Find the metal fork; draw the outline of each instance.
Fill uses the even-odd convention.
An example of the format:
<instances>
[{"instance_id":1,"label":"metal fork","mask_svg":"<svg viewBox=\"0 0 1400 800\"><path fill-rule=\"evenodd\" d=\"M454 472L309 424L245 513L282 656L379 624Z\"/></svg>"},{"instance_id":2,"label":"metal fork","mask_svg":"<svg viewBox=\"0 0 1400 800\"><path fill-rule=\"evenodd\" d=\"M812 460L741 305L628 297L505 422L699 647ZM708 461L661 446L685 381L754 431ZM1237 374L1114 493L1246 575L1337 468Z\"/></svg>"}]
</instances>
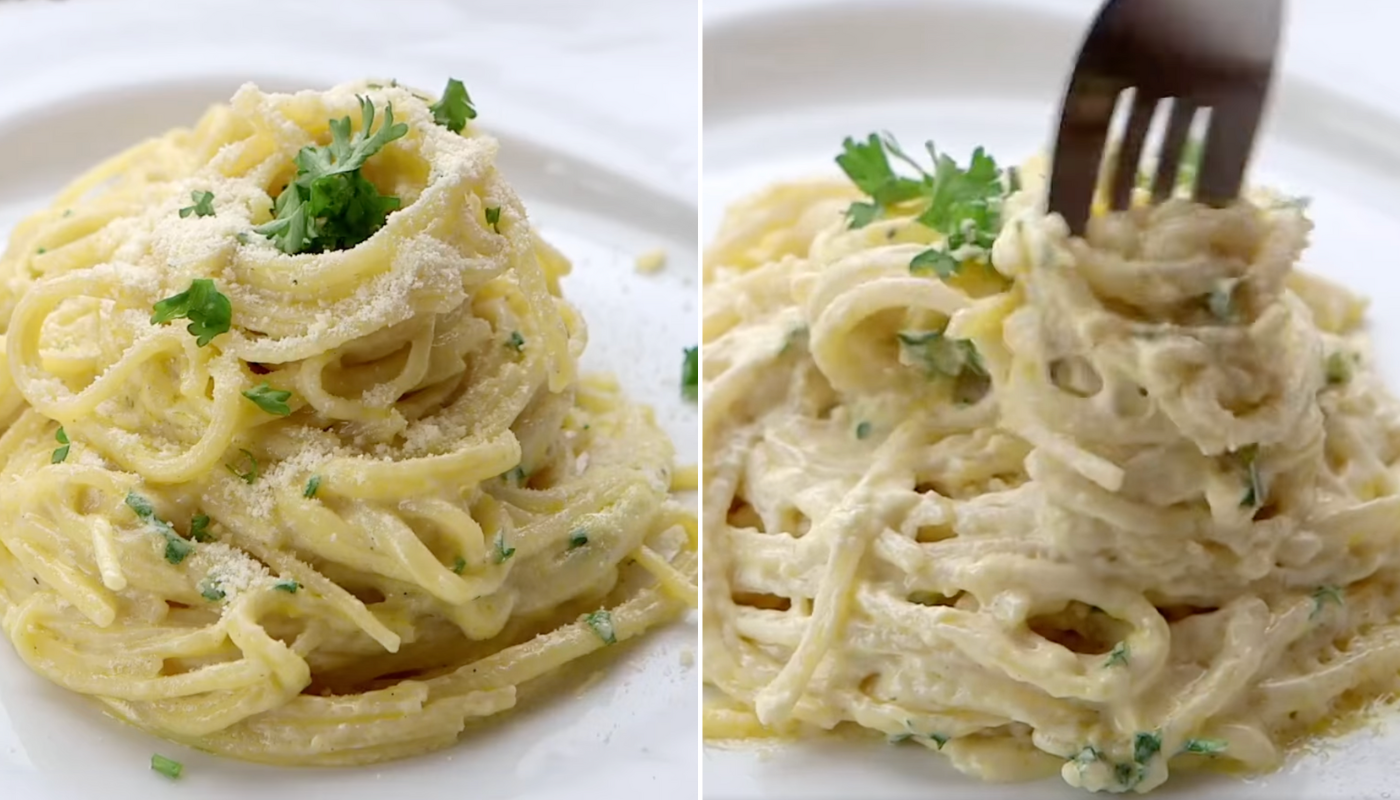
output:
<instances>
[{"instance_id":1,"label":"metal fork","mask_svg":"<svg viewBox=\"0 0 1400 800\"><path fill-rule=\"evenodd\" d=\"M1261 120L1279 46L1284 0L1109 0L1102 7L1082 46L1064 101L1053 157L1049 197L1049 211L1061 214L1075 235L1082 235L1090 213L1111 122L1120 96L1129 88L1136 90L1110 178L1109 205L1117 211L1128 207L1147 135L1159 102L1173 100L1152 185L1152 201L1159 204L1172 195L1194 117L1202 108L1211 110L1194 191L1195 201L1215 206L1225 206L1237 198Z\"/></svg>"}]
</instances>

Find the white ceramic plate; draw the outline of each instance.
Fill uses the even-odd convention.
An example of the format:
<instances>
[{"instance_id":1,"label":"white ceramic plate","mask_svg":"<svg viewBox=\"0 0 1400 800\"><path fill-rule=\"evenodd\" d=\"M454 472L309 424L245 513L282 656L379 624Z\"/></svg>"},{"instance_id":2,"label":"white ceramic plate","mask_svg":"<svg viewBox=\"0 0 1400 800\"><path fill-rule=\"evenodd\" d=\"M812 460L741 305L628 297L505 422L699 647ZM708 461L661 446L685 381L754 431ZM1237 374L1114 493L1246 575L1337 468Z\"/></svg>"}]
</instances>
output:
<instances>
[{"instance_id":1,"label":"white ceramic plate","mask_svg":"<svg viewBox=\"0 0 1400 800\"><path fill-rule=\"evenodd\" d=\"M586 366L616 372L632 396L655 406L686 464L697 459L696 413L678 394L682 348L696 343L697 25L694 2L527 0L297 3L280 0L182 2L0 0L0 233L89 166L146 136L192 122L209 103L225 100L246 79L276 90L321 87L364 76L392 77L436 92L450 74L466 81L487 128L502 139L502 168L547 236L573 258L577 269L564 286L591 325ZM654 634L620 652L599 683L503 718L447 751L403 762L346 770L276 769L221 759L174 746L113 721L92 705L31 674L0 639L0 799L48 800L100 797L116 800L275 798L513 798L527 800L693 796L697 782L697 671L681 663L696 641L694 619ZM634 256L659 246L670 256L664 273L645 278L633 271ZM184 762L184 777L174 783L148 769L153 751Z\"/></svg>"},{"instance_id":2,"label":"white ceramic plate","mask_svg":"<svg viewBox=\"0 0 1400 800\"><path fill-rule=\"evenodd\" d=\"M703 230L711 236L726 203L775 179L837 172L832 162L843 137L887 129L911 147L931 138L960 159L982 144L1006 164L1046 147L1070 65L1096 0L705 0ZM1258 155L1252 179L1311 198L1316 229L1306 265L1372 297L1371 323L1382 371L1395 388L1400 367L1400 289L1393 232L1400 220L1400 84L1393 35L1397 7L1371 0L1293 0L1293 22L1271 122ZM982 785L960 775L924 749L827 741L752 751L705 748L702 760L705 796L717 800L748 798L981 799L1085 797L1058 782L1005 786ZM1381 800L1400 795L1400 725L1391 723L1387 732L1359 732L1292 763L1277 775L1247 782L1177 775L1154 796L1247 800Z\"/></svg>"}]
</instances>

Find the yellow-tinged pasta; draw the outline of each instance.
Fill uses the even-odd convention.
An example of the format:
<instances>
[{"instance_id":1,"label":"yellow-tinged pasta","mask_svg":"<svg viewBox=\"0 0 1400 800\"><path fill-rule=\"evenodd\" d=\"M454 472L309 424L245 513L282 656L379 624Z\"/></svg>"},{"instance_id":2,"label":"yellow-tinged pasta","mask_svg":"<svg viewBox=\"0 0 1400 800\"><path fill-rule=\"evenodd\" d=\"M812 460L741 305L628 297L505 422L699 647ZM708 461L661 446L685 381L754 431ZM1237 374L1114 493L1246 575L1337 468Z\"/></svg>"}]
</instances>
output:
<instances>
[{"instance_id":1,"label":"yellow-tinged pasta","mask_svg":"<svg viewBox=\"0 0 1400 800\"><path fill-rule=\"evenodd\" d=\"M319 93L265 94L249 84L189 130L175 130L107 161L63 191L53 206L18 224L0 266L0 617L17 652L34 671L71 690L95 696L124 719L171 739L240 758L287 764L356 764L403 757L452 743L470 720L510 710L520 686L590 652L673 619L696 602L695 518L669 495L695 482L672 468L673 449L648 410L628 403L613 380L575 372L585 341L583 320L559 293L569 262L533 232L518 198L495 171L496 141L470 128L458 135L435 123L427 102L405 88L358 84ZM349 250L285 255L253 228L266 222L302 147L329 141L329 119L360 116L359 94L409 128L363 166L364 177L403 203L369 239ZM232 304L232 328L201 347L184 322L152 324L152 305L199 280L209 279ZM261 385L288 393L286 415L252 400ZM180 214L194 192L213 192L214 215Z\"/></svg>"}]
</instances>

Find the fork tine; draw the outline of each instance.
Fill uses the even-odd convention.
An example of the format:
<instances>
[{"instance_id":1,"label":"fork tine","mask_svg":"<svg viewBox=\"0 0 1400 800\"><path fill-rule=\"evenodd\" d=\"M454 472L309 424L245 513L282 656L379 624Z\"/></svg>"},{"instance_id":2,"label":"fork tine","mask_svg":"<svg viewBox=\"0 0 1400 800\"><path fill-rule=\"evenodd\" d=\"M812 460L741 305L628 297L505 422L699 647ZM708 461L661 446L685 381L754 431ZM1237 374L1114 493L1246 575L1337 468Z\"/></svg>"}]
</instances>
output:
<instances>
[{"instance_id":1,"label":"fork tine","mask_svg":"<svg viewBox=\"0 0 1400 800\"><path fill-rule=\"evenodd\" d=\"M1175 98L1172 110L1163 140L1152 188L1152 200L1154 204L1160 204L1169 198L1174 190L1182 156L1197 108L1195 102L1182 98Z\"/></svg>"},{"instance_id":2,"label":"fork tine","mask_svg":"<svg viewBox=\"0 0 1400 800\"><path fill-rule=\"evenodd\" d=\"M1123 136L1113 172L1109 206L1114 210L1123 210L1129 208L1132 190L1136 181L1141 155L1158 102L1157 98L1150 95L1138 86L1126 129Z\"/></svg>"},{"instance_id":3,"label":"fork tine","mask_svg":"<svg viewBox=\"0 0 1400 800\"><path fill-rule=\"evenodd\" d=\"M1051 169L1049 208L1060 211L1073 234L1082 235L1089 216L1097 181L1097 175L1114 110L1124 86L1097 79L1079 79L1077 75L1069 90L1057 137Z\"/></svg>"},{"instance_id":4,"label":"fork tine","mask_svg":"<svg viewBox=\"0 0 1400 800\"><path fill-rule=\"evenodd\" d=\"M1263 111L1264 97L1261 93L1234 97L1214 107L1206 136L1195 191L1195 201L1218 207L1226 205L1238 197Z\"/></svg>"}]
</instances>

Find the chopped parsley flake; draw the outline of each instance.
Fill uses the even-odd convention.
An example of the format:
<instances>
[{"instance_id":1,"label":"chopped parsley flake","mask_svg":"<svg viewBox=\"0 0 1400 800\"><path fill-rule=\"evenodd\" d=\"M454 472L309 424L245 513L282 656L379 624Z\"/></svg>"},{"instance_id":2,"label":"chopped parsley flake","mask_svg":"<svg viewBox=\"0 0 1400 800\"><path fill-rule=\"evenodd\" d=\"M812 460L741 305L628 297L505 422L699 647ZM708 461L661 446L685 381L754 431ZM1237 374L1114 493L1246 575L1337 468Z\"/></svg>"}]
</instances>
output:
<instances>
[{"instance_id":1,"label":"chopped parsley flake","mask_svg":"<svg viewBox=\"0 0 1400 800\"><path fill-rule=\"evenodd\" d=\"M189 333L197 337L197 346L204 347L218 335L228 332L231 326L231 303L228 297L218 291L211 279L195 279L188 290L157 302L154 306L150 322L154 325L161 325L176 319L189 319L191 323L187 328Z\"/></svg>"},{"instance_id":2,"label":"chopped parsley flake","mask_svg":"<svg viewBox=\"0 0 1400 800\"><path fill-rule=\"evenodd\" d=\"M1348 383L1353 378L1353 366L1352 359L1345 353L1338 351L1330 354L1327 358L1325 364L1326 381L1330 385L1342 385Z\"/></svg>"},{"instance_id":3,"label":"chopped parsley flake","mask_svg":"<svg viewBox=\"0 0 1400 800\"><path fill-rule=\"evenodd\" d=\"M292 411L286 401L292 397L291 391L273 389L268 382L264 382L252 389L243 391L242 395L267 413L279 416L288 416Z\"/></svg>"},{"instance_id":4,"label":"chopped parsley flake","mask_svg":"<svg viewBox=\"0 0 1400 800\"><path fill-rule=\"evenodd\" d=\"M974 344L969 340L951 338L938 331L901 331L897 335L902 351L907 352L915 362L923 365L929 373L951 377L956 377L966 372L976 375L985 376L986 372Z\"/></svg>"},{"instance_id":5,"label":"chopped parsley flake","mask_svg":"<svg viewBox=\"0 0 1400 800\"><path fill-rule=\"evenodd\" d=\"M211 523L211 517L201 514L193 517L191 522L190 531L191 538L198 542L204 542L213 541L215 537L208 531Z\"/></svg>"},{"instance_id":6,"label":"chopped parsley flake","mask_svg":"<svg viewBox=\"0 0 1400 800\"><path fill-rule=\"evenodd\" d=\"M244 460L250 464L246 472L241 472L231 463L225 465L229 472L235 475L249 485L253 484L259 476L259 465L257 460L251 452L245 449L240 449L240 452L245 456Z\"/></svg>"},{"instance_id":7,"label":"chopped parsley flake","mask_svg":"<svg viewBox=\"0 0 1400 800\"><path fill-rule=\"evenodd\" d=\"M398 197L380 195L377 188L362 174L361 167L387 144L408 134L408 125L394 122L392 104L386 104L383 122L378 131L370 135L376 110L370 98L360 98L362 117L361 129L352 136L350 116L329 122L333 142L329 146L307 145L295 157L298 173L273 202L274 220L254 229L258 233L271 239L284 254L350 249L371 237L384 223L389 213L402 205Z\"/></svg>"},{"instance_id":8,"label":"chopped parsley flake","mask_svg":"<svg viewBox=\"0 0 1400 800\"><path fill-rule=\"evenodd\" d=\"M278 581L274 584L273 589L277 591L281 591L290 594L295 594L301 586L296 580L287 579Z\"/></svg>"},{"instance_id":9,"label":"chopped parsley flake","mask_svg":"<svg viewBox=\"0 0 1400 800\"><path fill-rule=\"evenodd\" d=\"M495 233L499 234L501 233L499 225L501 214L501 207L489 207L485 209L484 215L486 222L490 225Z\"/></svg>"},{"instance_id":10,"label":"chopped parsley flake","mask_svg":"<svg viewBox=\"0 0 1400 800\"><path fill-rule=\"evenodd\" d=\"M199 217L214 216L215 212L213 207L214 193L207 191L194 191L190 194L195 204L179 209L180 218L184 218L194 215Z\"/></svg>"},{"instance_id":11,"label":"chopped parsley flake","mask_svg":"<svg viewBox=\"0 0 1400 800\"><path fill-rule=\"evenodd\" d=\"M923 734L914 730L912 721L906 720L905 722L906 732L889 736L887 741L892 744L898 744L912 739L925 738L931 741L935 744L935 749L941 750L944 745L949 741L949 737L936 733Z\"/></svg>"},{"instance_id":12,"label":"chopped parsley flake","mask_svg":"<svg viewBox=\"0 0 1400 800\"><path fill-rule=\"evenodd\" d=\"M508 471L501 476L503 480L516 486L523 486L526 482L528 475L523 466L518 466Z\"/></svg>"},{"instance_id":13,"label":"chopped parsley flake","mask_svg":"<svg viewBox=\"0 0 1400 800\"><path fill-rule=\"evenodd\" d=\"M1069 760L1073 761L1081 770L1086 766L1102 759L1104 754L1095 747L1089 744L1082 749Z\"/></svg>"},{"instance_id":14,"label":"chopped parsley flake","mask_svg":"<svg viewBox=\"0 0 1400 800\"><path fill-rule=\"evenodd\" d=\"M1223 322L1231 322L1237 318L1237 311L1234 294L1239 283L1237 280L1220 280L1208 296L1207 304L1210 313L1219 320Z\"/></svg>"},{"instance_id":15,"label":"chopped parsley flake","mask_svg":"<svg viewBox=\"0 0 1400 800\"><path fill-rule=\"evenodd\" d=\"M1257 508L1263 505L1265 500L1267 491L1257 465L1258 445L1251 445L1236 451L1235 455L1247 473L1247 485L1239 506L1245 508Z\"/></svg>"},{"instance_id":16,"label":"chopped parsley flake","mask_svg":"<svg viewBox=\"0 0 1400 800\"><path fill-rule=\"evenodd\" d=\"M149 500L130 491L125 499L125 503L141 519L156 528L165 538L166 546L164 554L167 561L172 564L180 564L193 549L193 545L178 535L168 523L156 517L153 507Z\"/></svg>"},{"instance_id":17,"label":"chopped parsley flake","mask_svg":"<svg viewBox=\"0 0 1400 800\"><path fill-rule=\"evenodd\" d=\"M588 544L589 538L586 529L579 528L572 531L569 536L569 550L577 549Z\"/></svg>"},{"instance_id":18,"label":"chopped parsley flake","mask_svg":"<svg viewBox=\"0 0 1400 800\"><path fill-rule=\"evenodd\" d=\"M692 401L698 400L699 376L698 348L698 347L685 348L681 373L681 393L683 398Z\"/></svg>"},{"instance_id":19,"label":"chopped parsley flake","mask_svg":"<svg viewBox=\"0 0 1400 800\"><path fill-rule=\"evenodd\" d=\"M1137 732L1134 737L1134 761L1143 766L1161 751L1161 732Z\"/></svg>"},{"instance_id":20,"label":"chopped parsley flake","mask_svg":"<svg viewBox=\"0 0 1400 800\"><path fill-rule=\"evenodd\" d=\"M873 427L869 421L860 421L855 428L855 435L858 440L863 440L869 437Z\"/></svg>"},{"instance_id":21,"label":"chopped parsley flake","mask_svg":"<svg viewBox=\"0 0 1400 800\"><path fill-rule=\"evenodd\" d=\"M916 274L927 274L931 272L944 279L953 277L960 269L961 263L950 254L947 250L938 248L931 248L918 254L910 261L909 268L910 272Z\"/></svg>"},{"instance_id":22,"label":"chopped parsley flake","mask_svg":"<svg viewBox=\"0 0 1400 800\"><path fill-rule=\"evenodd\" d=\"M1344 605L1343 591L1340 587L1333 585L1325 585L1315 589L1311 596L1314 603L1314 609L1310 617L1315 618L1321 614L1327 602L1331 602L1340 607Z\"/></svg>"},{"instance_id":23,"label":"chopped parsley flake","mask_svg":"<svg viewBox=\"0 0 1400 800\"><path fill-rule=\"evenodd\" d=\"M1214 755L1223 752L1227 749L1228 741L1221 739L1188 739L1183 746L1182 752L1188 753Z\"/></svg>"},{"instance_id":24,"label":"chopped parsley flake","mask_svg":"<svg viewBox=\"0 0 1400 800\"><path fill-rule=\"evenodd\" d=\"M476 119L477 112L462 81L454 78L449 78L439 101L429 106L435 122L455 133L462 133L468 119Z\"/></svg>"},{"instance_id":25,"label":"chopped parsley flake","mask_svg":"<svg viewBox=\"0 0 1400 800\"><path fill-rule=\"evenodd\" d=\"M200 586L202 597L211 602L217 602L226 598L226 592L215 582L207 581Z\"/></svg>"},{"instance_id":26,"label":"chopped parsley flake","mask_svg":"<svg viewBox=\"0 0 1400 800\"><path fill-rule=\"evenodd\" d=\"M307 499L313 499L316 495L320 487L322 479L320 475L312 475L306 483L303 493L303 497Z\"/></svg>"},{"instance_id":27,"label":"chopped parsley flake","mask_svg":"<svg viewBox=\"0 0 1400 800\"><path fill-rule=\"evenodd\" d=\"M133 492L129 492L125 499L125 503L139 517L145 520L150 520L154 518L154 509L149 500Z\"/></svg>"},{"instance_id":28,"label":"chopped parsley flake","mask_svg":"<svg viewBox=\"0 0 1400 800\"><path fill-rule=\"evenodd\" d=\"M171 779L176 779L180 777L182 773L183 767L181 763L158 754L153 754L151 758L151 769Z\"/></svg>"},{"instance_id":29,"label":"chopped parsley flake","mask_svg":"<svg viewBox=\"0 0 1400 800\"><path fill-rule=\"evenodd\" d=\"M465 569L466 565L464 557L458 556L455 560L451 569L454 574L461 575Z\"/></svg>"},{"instance_id":30,"label":"chopped parsley flake","mask_svg":"<svg viewBox=\"0 0 1400 800\"><path fill-rule=\"evenodd\" d=\"M604 643L608 645L616 644L617 641L610 612L604 608L584 616L585 622Z\"/></svg>"},{"instance_id":31,"label":"chopped parsley flake","mask_svg":"<svg viewBox=\"0 0 1400 800\"><path fill-rule=\"evenodd\" d=\"M512 331L506 342L506 346L512 348L517 352L522 352L526 342L520 331Z\"/></svg>"},{"instance_id":32,"label":"chopped parsley flake","mask_svg":"<svg viewBox=\"0 0 1400 800\"><path fill-rule=\"evenodd\" d=\"M1127 642L1118 642L1111 651L1108 658L1103 667L1125 666L1129 663L1130 649Z\"/></svg>"},{"instance_id":33,"label":"chopped parsley flake","mask_svg":"<svg viewBox=\"0 0 1400 800\"><path fill-rule=\"evenodd\" d=\"M495 563L499 564L503 563L514 555L516 551L514 547L508 547L505 542L505 536L504 531L499 531L494 540L494 550L493 559Z\"/></svg>"},{"instance_id":34,"label":"chopped parsley flake","mask_svg":"<svg viewBox=\"0 0 1400 800\"><path fill-rule=\"evenodd\" d=\"M61 446L55 449L52 454L51 459L51 464L58 464L64 462L69 455L71 444L63 426L59 426L55 435L55 439Z\"/></svg>"}]
</instances>

